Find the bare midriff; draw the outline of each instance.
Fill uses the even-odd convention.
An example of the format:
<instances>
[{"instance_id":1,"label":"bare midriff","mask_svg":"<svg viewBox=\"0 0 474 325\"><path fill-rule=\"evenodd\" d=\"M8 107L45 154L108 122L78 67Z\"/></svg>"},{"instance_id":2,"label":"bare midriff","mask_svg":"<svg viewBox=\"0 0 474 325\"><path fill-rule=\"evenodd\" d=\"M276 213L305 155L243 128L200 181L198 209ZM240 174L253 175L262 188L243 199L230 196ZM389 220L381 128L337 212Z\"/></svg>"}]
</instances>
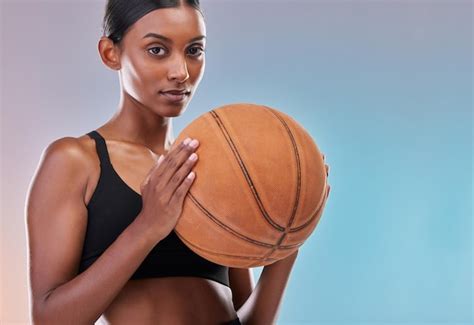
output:
<instances>
[{"instance_id":1,"label":"bare midriff","mask_svg":"<svg viewBox=\"0 0 474 325\"><path fill-rule=\"evenodd\" d=\"M184 325L193 324L212 325L224 324L238 317L233 305L231 288L215 281L203 278L178 276L174 277L153 278L129 280L101 317L96 324L127 324L156 325L163 324Z\"/></svg>"}]
</instances>

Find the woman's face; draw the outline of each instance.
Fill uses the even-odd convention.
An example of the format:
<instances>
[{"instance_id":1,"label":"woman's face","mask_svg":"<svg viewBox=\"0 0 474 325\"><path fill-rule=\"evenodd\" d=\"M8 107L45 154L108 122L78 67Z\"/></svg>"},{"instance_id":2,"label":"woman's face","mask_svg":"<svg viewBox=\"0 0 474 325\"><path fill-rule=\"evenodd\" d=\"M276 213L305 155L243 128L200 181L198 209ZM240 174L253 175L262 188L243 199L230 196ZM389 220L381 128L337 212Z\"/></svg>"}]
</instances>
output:
<instances>
[{"instance_id":1,"label":"woman's face","mask_svg":"<svg viewBox=\"0 0 474 325\"><path fill-rule=\"evenodd\" d=\"M155 10L147 14L134 23L125 34L122 41L120 53L120 79L123 90L140 103L162 116L173 117L181 114L185 109L202 78L205 67L205 39L206 33L204 20L199 11L189 6L183 6L176 8L167 8ZM185 89L188 93L182 101L175 102L161 92L172 89Z\"/></svg>"}]
</instances>

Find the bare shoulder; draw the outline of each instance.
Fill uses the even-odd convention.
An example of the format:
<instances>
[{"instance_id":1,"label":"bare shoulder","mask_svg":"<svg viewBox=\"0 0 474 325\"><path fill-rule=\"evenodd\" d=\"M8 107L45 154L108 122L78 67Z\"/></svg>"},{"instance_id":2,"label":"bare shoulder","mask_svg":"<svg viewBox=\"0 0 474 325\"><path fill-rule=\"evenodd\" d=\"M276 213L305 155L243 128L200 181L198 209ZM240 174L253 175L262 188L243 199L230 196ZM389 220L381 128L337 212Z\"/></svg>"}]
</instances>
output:
<instances>
[{"instance_id":1,"label":"bare shoulder","mask_svg":"<svg viewBox=\"0 0 474 325\"><path fill-rule=\"evenodd\" d=\"M90 153L92 141L88 136L84 135L79 137L63 137L55 140L48 144L43 151L41 159L41 163L46 159L52 160L56 159L63 160L67 160L66 162L80 165L81 164L86 164L86 165L90 163Z\"/></svg>"},{"instance_id":2,"label":"bare shoulder","mask_svg":"<svg viewBox=\"0 0 474 325\"><path fill-rule=\"evenodd\" d=\"M67 160L67 162L71 162L76 164L87 163L87 139L83 136L79 137L64 137L54 140L50 143L43 149L41 157L40 164L43 164L51 160Z\"/></svg>"},{"instance_id":3,"label":"bare shoulder","mask_svg":"<svg viewBox=\"0 0 474 325\"><path fill-rule=\"evenodd\" d=\"M84 202L84 195L87 185L90 172L91 159L88 147L87 140L82 137L77 138L73 137L63 137L53 141L46 146L43 150L36 169L29 185L26 201L26 210L28 219L40 219L48 217L42 212L48 209L55 209L69 202L69 205L74 198L74 206L79 209Z\"/></svg>"},{"instance_id":4,"label":"bare shoulder","mask_svg":"<svg viewBox=\"0 0 474 325\"><path fill-rule=\"evenodd\" d=\"M95 163L93 154L94 146L93 140L86 135L78 137L63 137L55 140L50 143L43 149L39 163L33 180L39 179L41 175L48 175L48 178L54 175L63 176L62 181L66 182L70 181L74 181L74 185L81 187L85 191L90 173ZM75 179L70 179L72 177Z\"/></svg>"},{"instance_id":5,"label":"bare shoulder","mask_svg":"<svg viewBox=\"0 0 474 325\"><path fill-rule=\"evenodd\" d=\"M29 186L25 207L29 255L30 288L33 300L33 307L59 285L75 277L78 271L81 254L87 223L87 208L84 202L84 193L87 185L90 169L91 160L90 155L90 144L86 138L63 137L48 144L43 151L37 168Z\"/></svg>"},{"instance_id":6,"label":"bare shoulder","mask_svg":"<svg viewBox=\"0 0 474 325\"><path fill-rule=\"evenodd\" d=\"M48 144L43 151L37 168L30 184L27 196L25 209L28 238L30 283L33 301L44 297L56 287L70 280L77 274L87 222L87 208L84 202L84 192L88 183L89 167L91 163L89 144L85 138L63 137Z\"/></svg>"}]
</instances>

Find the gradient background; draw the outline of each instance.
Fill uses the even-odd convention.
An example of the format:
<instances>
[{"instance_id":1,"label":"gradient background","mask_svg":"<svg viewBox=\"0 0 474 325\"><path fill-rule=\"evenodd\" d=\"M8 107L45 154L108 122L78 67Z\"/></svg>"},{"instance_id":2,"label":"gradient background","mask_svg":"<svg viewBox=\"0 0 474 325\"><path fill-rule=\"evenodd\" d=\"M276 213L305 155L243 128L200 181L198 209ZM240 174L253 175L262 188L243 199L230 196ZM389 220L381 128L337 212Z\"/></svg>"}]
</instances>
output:
<instances>
[{"instance_id":1,"label":"gradient background","mask_svg":"<svg viewBox=\"0 0 474 325\"><path fill-rule=\"evenodd\" d=\"M184 115L174 120L175 136L192 120L212 108L233 102L250 102L271 106L292 116L304 126L316 140L330 167L331 194L318 228L303 246L293 269L280 312L278 324L312 324L419 323L473 324L472 205L472 21L473 3L469 1L244 1L201 0L208 27L206 72L198 90ZM104 123L116 110L119 86L117 74L102 65L96 49L105 1L3 1L1 5L1 219L1 324L28 323L27 250L24 209L26 193L43 149L54 140L66 136L80 136ZM257 279L262 269L257 267L254 271Z\"/></svg>"}]
</instances>

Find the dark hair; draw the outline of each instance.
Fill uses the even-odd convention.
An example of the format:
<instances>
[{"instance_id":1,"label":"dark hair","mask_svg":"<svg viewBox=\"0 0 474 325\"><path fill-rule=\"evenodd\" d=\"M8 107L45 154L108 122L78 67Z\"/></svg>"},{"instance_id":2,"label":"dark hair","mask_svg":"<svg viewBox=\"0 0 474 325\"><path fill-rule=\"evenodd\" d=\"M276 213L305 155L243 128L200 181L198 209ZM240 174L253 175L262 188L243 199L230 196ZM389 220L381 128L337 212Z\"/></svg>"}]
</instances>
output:
<instances>
[{"instance_id":1,"label":"dark hair","mask_svg":"<svg viewBox=\"0 0 474 325\"><path fill-rule=\"evenodd\" d=\"M199 4L199 0L108 0L106 4L104 20L103 21L103 35L111 39L115 44L120 43L129 27L146 14L154 10L164 8L173 8L180 7L183 1L185 5L189 5L199 11L204 16Z\"/></svg>"}]
</instances>

